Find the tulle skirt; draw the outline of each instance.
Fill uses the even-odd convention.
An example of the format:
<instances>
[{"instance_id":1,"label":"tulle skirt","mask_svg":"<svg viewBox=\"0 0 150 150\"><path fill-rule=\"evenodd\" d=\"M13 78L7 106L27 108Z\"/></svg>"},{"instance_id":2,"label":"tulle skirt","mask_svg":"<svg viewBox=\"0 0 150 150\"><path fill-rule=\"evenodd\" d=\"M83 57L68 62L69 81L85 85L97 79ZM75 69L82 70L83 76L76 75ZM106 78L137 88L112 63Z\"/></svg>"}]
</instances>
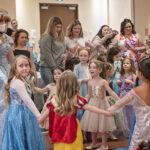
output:
<instances>
[{"instance_id":1,"label":"tulle skirt","mask_svg":"<svg viewBox=\"0 0 150 150\"><path fill-rule=\"evenodd\" d=\"M10 105L10 106L6 115L5 123L4 128L3 136L2 141L1 150L43 150L45 149L44 146L43 138L41 132L41 131L35 117L30 110L26 106L22 105Z\"/></svg>"}]
</instances>

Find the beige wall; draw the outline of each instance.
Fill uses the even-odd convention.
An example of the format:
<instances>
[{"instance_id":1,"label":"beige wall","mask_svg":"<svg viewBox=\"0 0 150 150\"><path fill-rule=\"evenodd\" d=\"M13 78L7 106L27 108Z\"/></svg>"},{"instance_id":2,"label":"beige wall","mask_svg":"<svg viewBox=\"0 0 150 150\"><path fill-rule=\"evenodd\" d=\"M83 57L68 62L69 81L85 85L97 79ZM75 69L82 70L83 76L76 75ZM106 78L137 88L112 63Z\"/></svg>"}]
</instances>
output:
<instances>
[{"instance_id":1,"label":"beige wall","mask_svg":"<svg viewBox=\"0 0 150 150\"><path fill-rule=\"evenodd\" d=\"M114 29L120 30L120 25L121 21L125 18L131 18L131 13L132 15L131 8L132 7L131 2L133 0L64 0L64 2L59 2L58 4L66 3L69 4L78 4L79 9L78 10L79 20L81 21L84 32L86 39L90 39L97 33L99 29L103 24L107 24ZM28 31L30 35L30 40L31 38L31 31L32 29L36 30L36 50L39 51L38 47L38 43L40 36L40 20L39 7L39 3L57 3L56 0L4 0L0 0L0 2L2 1L2 6L7 9L8 9L10 14L11 14L12 18L15 18L15 14L19 24L19 28L23 28L27 30ZM7 6L8 2L10 4L11 1L11 5ZM15 10L15 6L16 4L16 8Z\"/></svg>"},{"instance_id":2,"label":"beige wall","mask_svg":"<svg viewBox=\"0 0 150 150\"><path fill-rule=\"evenodd\" d=\"M149 37L145 36L145 28L148 28L149 30L149 36L150 34L150 0L135 0L135 28L137 32L141 34L144 38L144 41Z\"/></svg>"},{"instance_id":3,"label":"beige wall","mask_svg":"<svg viewBox=\"0 0 150 150\"><path fill-rule=\"evenodd\" d=\"M107 24L107 1L105 0L64 0L66 1L62 3L73 4L78 4L79 7L78 12L79 16L79 20L81 21L84 32L87 39L89 39L93 37L97 32L102 24ZM27 29L31 36L31 31L32 29L36 30L37 35L36 42L36 48L38 51L38 43L40 36L40 22L39 7L39 3L57 3L56 0L16 0L16 17L19 23L19 27L22 28ZM62 4L60 1L59 4Z\"/></svg>"},{"instance_id":4,"label":"beige wall","mask_svg":"<svg viewBox=\"0 0 150 150\"><path fill-rule=\"evenodd\" d=\"M112 28L117 30L120 31L120 23L125 19L123 18L127 18L131 19L132 17L132 0L109 0L109 24L111 28L112 26Z\"/></svg>"},{"instance_id":5,"label":"beige wall","mask_svg":"<svg viewBox=\"0 0 150 150\"><path fill-rule=\"evenodd\" d=\"M16 7L15 0L0 0L0 8L6 9L8 11L8 15L12 18L10 19L16 18Z\"/></svg>"}]
</instances>

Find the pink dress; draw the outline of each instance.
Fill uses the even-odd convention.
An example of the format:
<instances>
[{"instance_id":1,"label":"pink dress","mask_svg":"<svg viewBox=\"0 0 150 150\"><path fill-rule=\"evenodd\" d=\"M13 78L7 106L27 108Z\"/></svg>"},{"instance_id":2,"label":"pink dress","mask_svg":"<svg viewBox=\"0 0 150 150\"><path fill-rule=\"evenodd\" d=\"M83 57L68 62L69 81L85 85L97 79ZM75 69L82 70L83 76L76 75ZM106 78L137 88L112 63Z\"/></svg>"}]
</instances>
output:
<instances>
[{"instance_id":1,"label":"pink dress","mask_svg":"<svg viewBox=\"0 0 150 150\"><path fill-rule=\"evenodd\" d=\"M108 117L104 115L95 113L90 111L86 110L84 114L80 123L81 123L81 128L83 131L94 132L107 132L115 130L116 128L115 124L114 119L113 117ZM104 86L103 88L103 81L100 83L102 84L97 84L97 85L93 83L90 87L89 85L89 92L90 96L89 105L91 105L102 109L107 110L110 106L106 98L106 90ZM100 79L102 80L104 79Z\"/></svg>"}]
</instances>

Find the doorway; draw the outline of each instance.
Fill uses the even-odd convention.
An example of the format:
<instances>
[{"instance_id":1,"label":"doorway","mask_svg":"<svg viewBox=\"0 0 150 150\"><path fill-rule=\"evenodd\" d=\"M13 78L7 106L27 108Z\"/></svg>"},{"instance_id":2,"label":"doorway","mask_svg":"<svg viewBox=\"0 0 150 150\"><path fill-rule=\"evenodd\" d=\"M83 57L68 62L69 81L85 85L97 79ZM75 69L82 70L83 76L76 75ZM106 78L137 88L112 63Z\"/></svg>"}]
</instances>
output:
<instances>
[{"instance_id":1,"label":"doorway","mask_svg":"<svg viewBox=\"0 0 150 150\"><path fill-rule=\"evenodd\" d=\"M44 33L47 23L50 17L56 16L57 17L61 18L63 24L64 32L65 33L66 33L66 29L67 27L70 23L72 21L76 19L78 19L78 5L76 4L49 4L41 3L39 4L40 10L40 34Z\"/></svg>"}]
</instances>

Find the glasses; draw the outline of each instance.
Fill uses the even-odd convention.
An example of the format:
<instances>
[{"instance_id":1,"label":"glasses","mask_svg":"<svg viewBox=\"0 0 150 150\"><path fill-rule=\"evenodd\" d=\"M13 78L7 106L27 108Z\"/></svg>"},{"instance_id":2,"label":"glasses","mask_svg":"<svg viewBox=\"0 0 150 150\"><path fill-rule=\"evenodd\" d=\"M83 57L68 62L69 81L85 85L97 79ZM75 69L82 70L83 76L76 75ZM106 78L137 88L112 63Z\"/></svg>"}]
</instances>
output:
<instances>
[{"instance_id":1,"label":"glasses","mask_svg":"<svg viewBox=\"0 0 150 150\"><path fill-rule=\"evenodd\" d=\"M4 20L0 19L0 23L4 22L7 23L10 21L8 20Z\"/></svg>"}]
</instances>

